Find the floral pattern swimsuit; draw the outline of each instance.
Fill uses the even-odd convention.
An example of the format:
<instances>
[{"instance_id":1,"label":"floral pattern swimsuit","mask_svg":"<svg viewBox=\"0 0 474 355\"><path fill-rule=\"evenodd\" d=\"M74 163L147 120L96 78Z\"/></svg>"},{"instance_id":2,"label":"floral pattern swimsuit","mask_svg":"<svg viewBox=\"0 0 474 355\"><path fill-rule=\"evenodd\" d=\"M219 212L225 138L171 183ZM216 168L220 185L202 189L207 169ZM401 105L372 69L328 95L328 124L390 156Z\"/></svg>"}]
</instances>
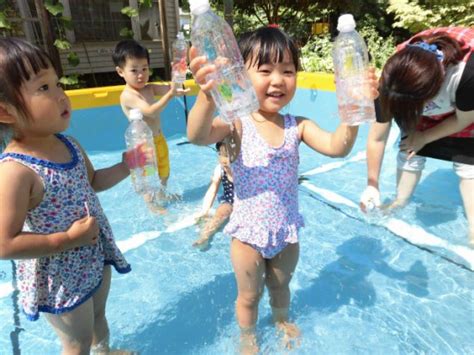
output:
<instances>
[{"instance_id":1,"label":"floral pattern swimsuit","mask_svg":"<svg viewBox=\"0 0 474 355\"><path fill-rule=\"evenodd\" d=\"M127 273L132 269L116 245L111 228L95 192L89 182L84 158L78 146L70 139L62 135L56 135L69 149L72 160L67 163L56 163L21 154L13 153L0 154L0 162L14 161L31 169L41 178L44 188L43 200L38 206L28 211L23 230L41 234L40 235L66 231L73 222L86 216L85 201L88 206L90 215L96 217L100 230L100 237L96 245L78 247L45 257L17 261L17 280L21 304L28 320L37 320L40 312L58 314L70 311L89 299L99 287L102 281L104 265L113 265L119 273Z\"/></svg>"},{"instance_id":2,"label":"floral pattern swimsuit","mask_svg":"<svg viewBox=\"0 0 474 355\"><path fill-rule=\"evenodd\" d=\"M297 122L294 116L284 115L284 143L279 147L275 148L270 146L259 134L250 116L242 118L242 138L240 151L238 157L231 165L234 182L234 201L233 212L224 232L237 239L252 246L266 259L271 259L279 253L289 244L298 243L298 229L304 226L303 218L298 210L298 174L299 154L298 150L299 142Z\"/></svg>"}]
</instances>

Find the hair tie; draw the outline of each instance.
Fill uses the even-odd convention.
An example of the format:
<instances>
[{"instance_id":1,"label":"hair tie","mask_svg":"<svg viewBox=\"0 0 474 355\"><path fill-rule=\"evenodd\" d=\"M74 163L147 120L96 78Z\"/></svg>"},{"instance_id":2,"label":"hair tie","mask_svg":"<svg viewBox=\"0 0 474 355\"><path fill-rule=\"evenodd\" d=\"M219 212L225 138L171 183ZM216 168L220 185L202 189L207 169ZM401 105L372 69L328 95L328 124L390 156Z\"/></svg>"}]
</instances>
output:
<instances>
[{"instance_id":1,"label":"hair tie","mask_svg":"<svg viewBox=\"0 0 474 355\"><path fill-rule=\"evenodd\" d=\"M422 42L417 42L413 44L408 44L407 47L417 47L428 52L435 54L438 60L438 61L442 62L444 58L444 53L440 50L438 48L435 44L430 44L424 41L420 41Z\"/></svg>"},{"instance_id":2,"label":"hair tie","mask_svg":"<svg viewBox=\"0 0 474 355\"><path fill-rule=\"evenodd\" d=\"M268 24L267 27L272 28L279 28L279 25L275 23L270 23L272 24Z\"/></svg>"}]
</instances>

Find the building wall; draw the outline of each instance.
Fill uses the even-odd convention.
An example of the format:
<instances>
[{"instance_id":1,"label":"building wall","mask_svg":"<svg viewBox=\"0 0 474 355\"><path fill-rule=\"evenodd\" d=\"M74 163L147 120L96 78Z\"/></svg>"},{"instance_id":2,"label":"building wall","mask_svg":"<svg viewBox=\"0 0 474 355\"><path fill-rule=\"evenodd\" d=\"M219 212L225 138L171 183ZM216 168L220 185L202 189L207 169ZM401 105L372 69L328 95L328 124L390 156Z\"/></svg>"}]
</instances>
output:
<instances>
[{"instance_id":1,"label":"building wall","mask_svg":"<svg viewBox=\"0 0 474 355\"><path fill-rule=\"evenodd\" d=\"M114 72L115 68L111 57L116 44L122 38L118 36L116 40L109 40L103 41L97 40L93 41L89 40L82 41L75 38L72 34L73 42L71 50L77 53L80 60L79 66L74 67L70 66L67 59L69 51L60 51L61 61L65 75L77 73L78 74L95 73ZM156 38L143 40L140 39L141 35L140 33L137 40L150 50L151 68L163 68L164 66L162 41L158 30ZM176 36L179 26L177 19L178 10L175 1L165 1L167 26L169 41L170 45ZM159 20L159 13L157 12L152 16ZM155 1L154 10L158 12L158 5ZM71 9L72 15L74 19L74 9Z\"/></svg>"}]
</instances>

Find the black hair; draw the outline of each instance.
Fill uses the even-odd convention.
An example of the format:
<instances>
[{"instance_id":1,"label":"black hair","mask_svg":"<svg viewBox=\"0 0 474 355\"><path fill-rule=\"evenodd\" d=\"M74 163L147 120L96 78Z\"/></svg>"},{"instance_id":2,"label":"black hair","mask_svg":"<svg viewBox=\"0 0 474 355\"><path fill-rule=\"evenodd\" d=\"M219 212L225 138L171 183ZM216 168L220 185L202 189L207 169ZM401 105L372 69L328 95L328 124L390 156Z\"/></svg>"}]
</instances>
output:
<instances>
[{"instance_id":1,"label":"black hair","mask_svg":"<svg viewBox=\"0 0 474 355\"><path fill-rule=\"evenodd\" d=\"M57 71L49 55L42 49L22 39L16 38L9 37L5 38L0 38L0 102L10 106L14 108L18 114L19 124L24 124L29 120L30 114L27 108L21 93L21 89L24 83L28 81L33 76L37 74L43 69L53 68ZM10 125L0 123L0 148L4 148L7 137L11 136L12 134Z\"/></svg>"},{"instance_id":2,"label":"black hair","mask_svg":"<svg viewBox=\"0 0 474 355\"><path fill-rule=\"evenodd\" d=\"M239 46L245 63L250 60L249 65L251 66L255 65L258 67L265 64L282 62L286 53L287 53L288 51L297 71L300 69L299 52L295 42L284 32L278 28L270 27L262 27L254 31L242 35L239 40Z\"/></svg>"},{"instance_id":3,"label":"black hair","mask_svg":"<svg viewBox=\"0 0 474 355\"><path fill-rule=\"evenodd\" d=\"M118 42L114 50L112 57L114 64L119 67L123 68L126 62L127 58L134 58L139 59L146 58L149 65L150 63L150 59L148 50L135 40L131 39L126 39Z\"/></svg>"},{"instance_id":4,"label":"black hair","mask_svg":"<svg viewBox=\"0 0 474 355\"><path fill-rule=\"evenodd\" d=\"M440 89L445 78L445 69L450 65L455 64L462 60L467 51L462 48L464 42L453 39L445 32L439 32L435 34L415 36L409 43L424 41L429 44L434 44L442 51L444 58L441 63L435 54L415 46L407 46L390 57L384 66L381 78L380 100L382 109L383 121L388 122L393 117L400 128L407 134L415 131L427 101L436 96Z\"/></svg>"},{"instance_id":5,"label":"black hair","mask_svg":"<svg viewBox=\"0 0 474 355\"><path fill-rule=\"evenodd\" d=\"M216 143L215 146L216 151L219 152L220 148L220 147L224 145L224 142L222 141L220 141Z\"/></svg>"}]
</instances>

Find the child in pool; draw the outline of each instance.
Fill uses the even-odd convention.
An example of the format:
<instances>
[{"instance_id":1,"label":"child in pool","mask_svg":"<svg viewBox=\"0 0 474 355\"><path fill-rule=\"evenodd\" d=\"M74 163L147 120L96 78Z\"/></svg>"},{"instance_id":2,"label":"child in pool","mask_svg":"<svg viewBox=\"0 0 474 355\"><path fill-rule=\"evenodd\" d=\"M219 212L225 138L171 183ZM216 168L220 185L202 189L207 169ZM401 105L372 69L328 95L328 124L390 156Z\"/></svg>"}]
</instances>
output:
<instances>
[{"instance_id":1,"label":"child in pool","mask_svg":"<svg viewBox=\"0 0 474 355\"><path fill-rule=\"evenodd\" d=\"M75 140L59 133L69 127L71 112L70 101L59 84L57 74L48 55L42 50L20 39L0 38L0 135L2 147L0 158L0 259L17 259L17 277L21 304L24 312L29 320L37 320L42 311L60 339L64 354L88 354L91 349L103 353L109 352L109 331L105 313L107 297L111 281L111 264L120 273L130 272L130 266L116 245L112 231L95 192L105 190L115 185L129 175L129 169L124 161L105 169L95 170L86 154Z\"/></svg>"},{"instance_id":2,"label":"child in pool","mask_svg":"<svg viewBox=\"0 0 474 355\"><path fill-rule=\"evenodd\" d=\"M301 141L319 153L334 157L343 157L349 153L356 139L358 128L340 124L334 133L322 130L313 120L278 113L293 99L296 88L296 74L299 67L298 51L293 41L281 29L268 27L259 29L243 37L239 44L247 70L256 92L260 106L259 110L246 117L239 118L231 125L225 123L219 117L212 119L217 107L209 94L214 82L206 82L206 75L215 71L215 66L206 65L206 57L197 57L195 48L190 48L191 70L201 89L196 102L190 113L188 123L188 137L194 144L207 145L229 137L237 150L235 159L231 159L231 169L233 174L235 190L233 212L224 231L231 236L231 258L237 282L236 318L241 330L241 347L244 352L258 352L254 330L257 320L259 300L266 285L269 291L273 317L277 328L283 332L284 340L288 348L299 335L299 329L288 318L290 299L289 284L299 257L298 229L304 225L303 219L298 210L298 167L299 159L298 146ZM377 93L377 81L373 70L370 76L374 98Z\"/></svg>"},{"instance_id":3,"label":"child in pool","mask_svg":"<svg viewBox=\"0 0 474 355\"><path fill-rule=\"evenodd\" d=\"M148 50L134 40L121 40L116 46L113 55L113 59L118 75L123 78L126 84L124 89L120 97L120 101L123 112L128 118L130 109L140 109L144 117L144 120L153 132L159 175L163 189L161 198L165 198L164 193L170 173L170 168L168 146L161 129L161 123L160 114L172 98L176 96L182 96L190 90L188 89L184 90L176 87L175 83L163 85L152 84L148 82L150 73L149 69L150 61ZM157 101L155 101L155 96L163 96Z\"/></svg>"},{"instance_id":4,"label":"child in pool","mask_svg":"<svg viewBox=\"0 0 474 355\"><path fill-rule=\"evenodd\" d=\"M198 248L204 251L208 249L213 236L222 225L229 217L232 212L234 197L234 187L227 145L223 142L219 142L215 144L219 155L219 162L214 171L209 188L205 195L202 209L200 214L197 218L198 220L206 218L217 194L221 182L223 186L223 195L219 197L219 204L214 215L210 218L208 218L204 226L201 230L199 239L194 242L193 246Z\"/></svg>"}]
</instances>

